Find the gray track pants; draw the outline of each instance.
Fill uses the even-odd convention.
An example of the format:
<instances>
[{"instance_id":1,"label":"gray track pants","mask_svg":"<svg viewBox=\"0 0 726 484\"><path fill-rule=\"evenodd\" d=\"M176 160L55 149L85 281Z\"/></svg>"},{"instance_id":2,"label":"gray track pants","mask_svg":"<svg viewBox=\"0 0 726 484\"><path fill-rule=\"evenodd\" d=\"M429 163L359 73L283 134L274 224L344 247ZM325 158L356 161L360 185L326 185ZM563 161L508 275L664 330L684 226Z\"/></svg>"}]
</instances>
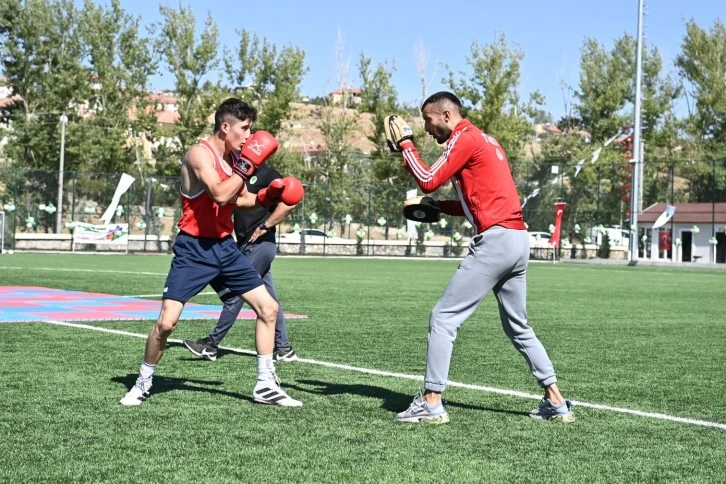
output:
<instances>
[{"instance_id":1,"label":"gray track pants","mask_svg":"<svg viewBox=\"0 0 726 484\"><path fill-rule=\"evenodd\" d=\"M245 245L241 249L242 253L249 259L255 269L262 278L267 290L275 301L279 302L274 285L271 269L271 264L275 257L277 248L275 242L265 241ZM223 301L224 306L217 324L209 335L209 337L215 345L219 344L235 323L244 303L241 297L228 295L229 291L216 281L212 281L211 285ZM277 317L275 328L275 348L291 348L287 330L286 321L282 307L280 306Z\"/></svg>"},{"instance_id":2,"label":"gray track pants","mask_svg":"<svg viewBox=\"0 0 726 484\"><path fill-rule=\"evenodd\" d=\"M543 388L557 381L552 364L544 348L527 322L526 301L526 270L529 258L529 236L527 231L507 229L496 226L473 238L469 246L469 252L450 281L443 295L432 311L430 318L427 361L425 380L425 389L437 392L443 392L448 377L454 342L460 328L492 290L498 302L501 321L504 331L515 347L525 358L532 374Z\"/></svg>"}]
</instances>

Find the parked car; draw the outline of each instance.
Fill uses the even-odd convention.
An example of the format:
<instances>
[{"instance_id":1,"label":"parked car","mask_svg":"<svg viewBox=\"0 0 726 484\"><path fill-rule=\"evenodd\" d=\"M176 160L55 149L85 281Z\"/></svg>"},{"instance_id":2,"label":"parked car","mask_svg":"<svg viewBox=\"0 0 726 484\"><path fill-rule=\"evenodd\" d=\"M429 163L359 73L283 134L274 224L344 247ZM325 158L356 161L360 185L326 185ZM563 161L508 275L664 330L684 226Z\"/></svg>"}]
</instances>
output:
<instances>
[{"instance_id":1,"label":"parked car","mask_svg":"<svg viewBox=\"0 0 726 484\"><path fill-rule=\"evenodd\" d=\"M609 240L609 246L628 246L629 244L630 231L616 226L614 227L605 227L601 233L597 227L590 229L590 237L593 243L597 245L602 245L603 234L607 233Z\"/></svg>"},{"instance_id":2,"label":"parked car","mask_svg":"<svg viewBox=\"0 0 726 484\"><path fill-rule=\"evenodd\" d=\"M549 239L551 238L551 234L548 232L529 232L530 247L549 247Z\"/></svg>"}]
</instances>

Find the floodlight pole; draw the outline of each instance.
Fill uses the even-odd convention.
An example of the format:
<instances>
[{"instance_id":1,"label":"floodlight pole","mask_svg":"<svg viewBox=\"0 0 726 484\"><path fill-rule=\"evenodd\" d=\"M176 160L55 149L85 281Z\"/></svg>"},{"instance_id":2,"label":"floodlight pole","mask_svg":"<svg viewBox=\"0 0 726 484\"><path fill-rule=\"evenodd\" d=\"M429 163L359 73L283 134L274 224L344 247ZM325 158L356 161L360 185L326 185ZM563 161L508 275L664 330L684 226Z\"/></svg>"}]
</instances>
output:
<instances>
[{"instance_id":1,"label":"floodlight pole","mask_svg":"<svg viewBox=\"0 0 726 484\"><path fill-rule=\"evenodd\" d=\"M59 168L58 195L56 217L56 233L60 234L62 230L62 218L63 196L64 170L65 133L65 128L68 121L68 118L65 113L60 117L61 129L60 165Z\"/></svg>"},{"instance_id":2,"label":"floodlight pole","mask_svg":"<svg viewBox=\"0 0 726 484\"><path fill-rule=\"evenodd\" d=\"M633 155L631 160L632 168L631 201L630 253L630 261L633 262L637 261L639 256L638 251L638 212L640 208L639 200L640 196L641 173L639 168L642 161L643 151L641 145L641 134L642 72L643 16L643 8L644 0L639 0L638 5L638 16L637 37L635 95L634 118L633 145Z\"/></svg>"}]
</instances>

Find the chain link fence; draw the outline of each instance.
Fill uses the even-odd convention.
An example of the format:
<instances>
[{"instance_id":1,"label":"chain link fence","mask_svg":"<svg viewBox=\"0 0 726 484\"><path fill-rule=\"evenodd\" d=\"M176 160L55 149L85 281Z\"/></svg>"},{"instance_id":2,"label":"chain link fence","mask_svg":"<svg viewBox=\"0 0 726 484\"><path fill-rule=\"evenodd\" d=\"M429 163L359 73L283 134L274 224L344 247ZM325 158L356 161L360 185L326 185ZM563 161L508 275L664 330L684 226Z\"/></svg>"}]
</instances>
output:
<instances>
[{"instance_id":1,"label":"chain link fence","mask_svg":"<svg viewBox=\"0 0 726 484\"><path fill-rule=\"evenodd\" d=\"M472 234L471 226L461 217L443 217L441 223L418 227L418 237L410 241L401 209L407 191L416 186L351 186L311 183L306 186L306 196L281 226L277 236L282 248L288 245L301 253L319 253L318 244L323 246L322 253L336 253L325 248L341 238L354 246L357 254L385 253L384 245L406 244L406 255L420 255L424 245L440 247L439 255L460 256ZM584 244L595 227L629 229L631 165L625 162L585 164L561 163L512 162L511 168L523 205L523 213L530 232L546 235L554 221L554 203L559 200L568 204L562 224L563 237L573 245ZM17 233L55 234L57 229L58 172L0 167L0 209L6 213L4 228L4 250L15 249ZM643 162L642 210L656 203L726 203L726 160L692 161L665 161ZM114 222L128 223L130 236L142 236L144 251L162 251L160 244L146 244L148 236L174 238L180 214L179 177L149 177L137 179L121 199ZM101 223L99 219L111 200L121 175L116 173L64 172L60 233L71 234L73 222ZM449 183L431 195L438 199L457 199L456 194ZM533 250L533 258L552 259L552 251L545 246L540 252ZM306 241L315 235L323 242L305 247ZM711 232L722 230L714 215ZM589 257L576 251L562 256L569 257ZM168 243L162 250L171 250Z\"/></svg>"}]
</instances>

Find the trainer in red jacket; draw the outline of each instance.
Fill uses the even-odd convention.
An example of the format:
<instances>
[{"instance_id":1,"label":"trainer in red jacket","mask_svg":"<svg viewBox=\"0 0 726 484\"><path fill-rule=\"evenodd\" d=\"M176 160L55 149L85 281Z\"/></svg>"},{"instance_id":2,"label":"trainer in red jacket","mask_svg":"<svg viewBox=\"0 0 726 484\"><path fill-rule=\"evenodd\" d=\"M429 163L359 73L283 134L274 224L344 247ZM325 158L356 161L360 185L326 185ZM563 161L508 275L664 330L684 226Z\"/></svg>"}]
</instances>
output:
<instances>
[{"instance_id":1,"label":"trainer in red jacket","mask_svg":"<svg viewBox=\"0 0 726 484\"><path fill-rule=\"evenodd\" d=\"M439 92L429 97L422 106L425 130L440 143L447 143L443 155L430 167L423 162L414 146L412 129L394 114L385 118L386 137L392 150L402 152L405 166L423 191L429 194L451 178L461 201L443 201L438 204L442 212L451 215L465 215L476 228L477 233L469 243L469 249L430 315L426 366L423 389L416 395L408 409L397 414L396 419L401 422L443 424L451 421L441 396L447 385L454 344L460 328L491 291L495 295L503 328L513 345L525 359L532 375L545 392L539 405L528 414L535 419L567 423L575 420L571 402L563 397L558 388L555 370L545 349L528 322L526 303L526 271L530 255L529 238L523 219L521 205L504 150L494 138L482 132L462 116L462 103L453 93Z\"/></svg>"},{"instance_id":2,"label":"trainer in red jacket","mask_svg":"<svg viewBox=\"0 0 726 484\"><path fill-rule=\"evenodd\" d=\"M440 202L442 213L455 216L465 216L477 228L477 233L481 233L496 224L506 228L526 230L520 201L505 152L495 138L483 132L466 119L461 119L447 137L444 120L438 118L449 114L424 110L425 130L436 138L439 143L447 143L445 151L430 168L423 162L416 148L410 139L400 143L405 166L424 193L429 193L434 191L450 179L458 193L460 200L445 200Z\"/></svg>"}]
</instances>

